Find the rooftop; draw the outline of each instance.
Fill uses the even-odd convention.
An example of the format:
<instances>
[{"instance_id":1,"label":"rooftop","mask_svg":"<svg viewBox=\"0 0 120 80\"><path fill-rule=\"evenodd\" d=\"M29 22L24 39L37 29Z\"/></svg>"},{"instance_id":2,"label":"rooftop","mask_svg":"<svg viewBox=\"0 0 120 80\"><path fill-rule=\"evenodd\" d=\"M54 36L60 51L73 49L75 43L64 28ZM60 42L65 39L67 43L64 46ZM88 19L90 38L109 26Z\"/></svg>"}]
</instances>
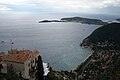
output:
<instances>
[{"instance_id":1,"label":"rooftop","mask_svg":"<svg viewBox=\"0 0 120 80\"><path fill-rule=\"evenodd\" d=\"M33 59L37 57L39 55L38 51L24 50L19 50L15 49L7 52L9 53L3 56L3 60L5 60L13 62L24 62L28 60L29 58L33 58Z\"/></svg>"},{"instance_id":2,"label":"rooftop","mask_svg":"<svg viewBox=\"0 0 120 80\"><path fill-rule=\"evenodd\" d=\"M0 52L0 56L4 55L5 53L4 52Z\"/></svg>"}]
</instances>

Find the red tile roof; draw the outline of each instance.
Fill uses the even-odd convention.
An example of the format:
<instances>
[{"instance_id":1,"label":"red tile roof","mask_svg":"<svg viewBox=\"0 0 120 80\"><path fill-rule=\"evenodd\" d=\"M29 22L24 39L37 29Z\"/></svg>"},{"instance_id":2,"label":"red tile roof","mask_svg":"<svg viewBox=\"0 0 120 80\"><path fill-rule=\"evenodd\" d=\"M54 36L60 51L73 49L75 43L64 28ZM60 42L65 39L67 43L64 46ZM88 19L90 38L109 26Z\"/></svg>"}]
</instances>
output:
<instances>
[{"instance_id":1,"label":"red tile roof","mask_svg":"<svg viewBox=\"0 0 120 80\"><path fill-rule=\"evenodd\" d=\"M4 52L0 52L0 56L6 54Z\"/></svg>"},{"instance_id":2,"label":"red tile roof","mask_svg":"<svg viewBox=\"0 0 120 80\"><path fill-rule=\"evenodd\" d=\"M32 58L36 58L39 54L37 51L23 50L18 50L20 51L16 50L12 50L12 52L11 50L9 54L3 56L3 60L5 60L15 62L24 62L29 59L30 56L30 54Z\"/></svg>"}]
</instances>

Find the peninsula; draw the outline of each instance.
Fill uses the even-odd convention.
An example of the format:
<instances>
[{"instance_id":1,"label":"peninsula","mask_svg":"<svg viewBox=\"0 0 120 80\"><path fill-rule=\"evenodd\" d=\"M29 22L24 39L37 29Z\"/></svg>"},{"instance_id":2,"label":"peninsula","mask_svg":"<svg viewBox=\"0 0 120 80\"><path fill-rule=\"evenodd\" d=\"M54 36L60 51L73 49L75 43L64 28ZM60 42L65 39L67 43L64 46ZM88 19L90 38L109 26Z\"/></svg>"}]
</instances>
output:
<instances>
[{"instance_id":1,"label":"peninsula","mask_svg":"<svg viewBox=\"0 0 120 80\"><path fill-rule=\"evenodd\" d=\"M39 21L39 23L43 23L52 22L63 22L65 21L57 20L41 20L43 21Z\"/></svg>"},{"instance_id":2,"label":"peninsula","mask_svg":"<svg viewBox=\"0 0 120 80\"><path fill-rule=\"evenodd\" d=\"M108 23L106 22L101 21L103 20L95 19L86 18L78 17L72 17L68 18L61 18L62 21L71 22L76 22L86 24L91 24L100 25L104 25Z\"/></svg>"},{"instance_id":3,"label":"peninsula","mask_svg":"<svg viewBox=\"0 0 120 80\"><path fill-rule=\"evenodd\" d=\"M108 24L108 23L98 19L93 19L80 17L72 17L68 18L62 18L59 20L43 20L38 22L40 23L44 23L48 22L46 23L51 22L73 22L85 24L89 24L100 25L104 25Z\"/></svg>"},{"instance_id":4,"label":"peninsula","mask_svg":"<svg viewBox=\"0 0 120 80\"><path fill-rule=\"evenodd\" d=\"M118 21L120 21L120 18L117 18L119 19L115 19Z\"/></svg>"}]
</instances>

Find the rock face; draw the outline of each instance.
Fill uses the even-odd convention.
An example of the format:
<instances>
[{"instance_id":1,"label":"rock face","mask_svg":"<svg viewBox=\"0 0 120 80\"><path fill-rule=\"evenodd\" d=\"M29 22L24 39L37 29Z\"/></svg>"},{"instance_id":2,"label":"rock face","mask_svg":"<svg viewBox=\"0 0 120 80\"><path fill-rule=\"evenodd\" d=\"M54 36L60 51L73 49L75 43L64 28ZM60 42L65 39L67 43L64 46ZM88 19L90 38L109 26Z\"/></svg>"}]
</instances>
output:
<instances>
[{"instance_id":1,"label":"rock face","mask_svg":"<svg viewBox=\"0 0 120 80\"><path fill-rule=\"evenodd\" d=\"M95 19L86 18L78 17L72 17L70 18L64 18L60 19L63 21L70 22L79 22L85 24L91 24L100 25L104 25L108 23L106 22L101 21L103 20Z\"/></svg>"},{"instance_id":2,"label":"rock face","mask_svg":"<svg viewBox=\"0 0 120 80\"><path fill-rule=\"evenodd\" d=\"M108 46L106 47L110 46L114 46L113 45L117 47L119 47L120 43L120 23L112 23L101 27L97 29L89 36L85 39L84 39L82 44L80 45L87 46L94 46L94 45L103 47Z\"/></svg>"}]
</instances>

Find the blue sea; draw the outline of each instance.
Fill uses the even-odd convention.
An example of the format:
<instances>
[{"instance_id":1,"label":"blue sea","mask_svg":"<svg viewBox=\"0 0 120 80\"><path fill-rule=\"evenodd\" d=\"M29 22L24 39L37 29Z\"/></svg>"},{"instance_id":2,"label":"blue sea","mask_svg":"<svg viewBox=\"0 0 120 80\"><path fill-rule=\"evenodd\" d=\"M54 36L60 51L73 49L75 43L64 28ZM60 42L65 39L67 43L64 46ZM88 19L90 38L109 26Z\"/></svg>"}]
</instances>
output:
<instances>
[{"instance_id":1,"label":"blue sea","mask_svg":"<svg viewBox=\"0 0 120 80\"><path fill-rule=\"evenodd\" d=\"M13 15L15 16L1 16L0 19L0 41L4 41L4 43L0 43L0 51L4 51L6 52L11 49L10 42L11 39L14 43L12 46L12 48L20 49L24 49L37 50L39 51L41 56L42 56L43 61L49 63L52 68L56 70L72 70L74 69L84 61L92 52L90 49L86 49L79 46L83 39L90 35L96 28L100 27L100 25L91 25L76 23L54 23L38 23L39 20L44 18L42 17L29 16L23 15L25 16L19 16ZM52 17L55 18L57 17ZM50 18L52 18L51 16Z\"/></svg>"}]
</instances>

